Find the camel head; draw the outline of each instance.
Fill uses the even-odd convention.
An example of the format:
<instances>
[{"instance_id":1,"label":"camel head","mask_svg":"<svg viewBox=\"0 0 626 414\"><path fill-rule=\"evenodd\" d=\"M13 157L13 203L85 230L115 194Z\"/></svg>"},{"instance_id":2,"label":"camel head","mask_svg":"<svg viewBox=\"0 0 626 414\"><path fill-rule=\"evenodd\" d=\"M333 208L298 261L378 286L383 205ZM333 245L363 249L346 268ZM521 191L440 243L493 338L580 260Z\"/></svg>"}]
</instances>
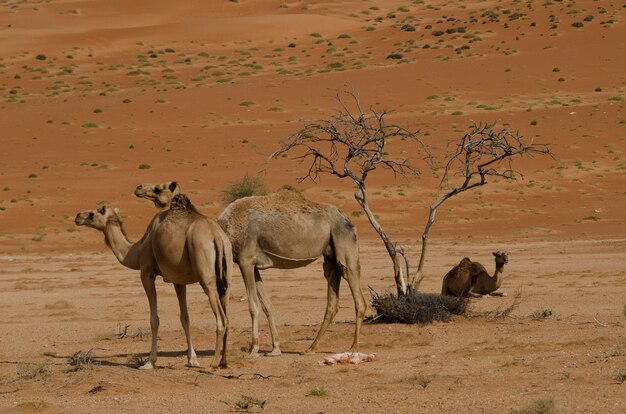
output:
<instances>
[{"instance_id":1,"label":"camel head","mask_svg":"<svg viewBox=\"0 0 626 414\"><path fill-rule=\"evenodd\" d=\"M505 251L496 251L498 252L493 252L494 257L495 255L496 261L496 265L499 266L503 266L508 263L508 253Z\"/></svg>"},{"instance_id":2,"label":"camel head","mask_svg":"<svg viewBox=\"0 0 626 414\"><path fill-rule=\"evenodd\" d=\"M172 181L160 184L141 184L137 186L134 192L135 196L151 200L157 208L164 209L170 206L170 202L175 195L180 193L180 187L176 181Z\"/></svg>"},{"instance_id":3,"label":"camel head","mask_svg":"<svg viewBox=\"0 0 626 414\"><path fill-rule=\"evenodd\" d=\"M75 219L75 224L79 226L86 226L102 231L105 229L106 225L109 220L115 220L119 221L118 209L107 205L104 205L95 210L84 211L78 213Z\"/></svg>"}]
</instances>

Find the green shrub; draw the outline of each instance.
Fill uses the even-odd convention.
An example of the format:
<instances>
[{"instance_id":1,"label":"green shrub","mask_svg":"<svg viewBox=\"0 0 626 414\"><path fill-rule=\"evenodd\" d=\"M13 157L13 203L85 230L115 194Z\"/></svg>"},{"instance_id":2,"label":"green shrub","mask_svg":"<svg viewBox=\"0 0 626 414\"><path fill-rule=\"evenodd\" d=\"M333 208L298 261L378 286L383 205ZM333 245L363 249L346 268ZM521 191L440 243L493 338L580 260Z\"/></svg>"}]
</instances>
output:
<instances>
[{"instance_id":1,"label":"green shrub","mask_svg":"<svg viewBox=\"0 0 626 414\"><path fill-rule=\"evenodd\" d=\"M267 193L265 186L259 177L251 177L247 174L242 178L234 182L230 187L222 191L224 202L229 204L238 199L245 197L257 195L263 195Z\"/></svg>"},{"instance_id":2,"label":"green shrub","mask_svg":"<svg viewBox=\"0 0 626 414\"><path fill-rule=\"evenodd\" d=\"M537 320L542 319L546 319L552 316L553 315L553 311L549 308L545 308L545 309L538 310L532 313L531 316L532 318Z\"/></svg>"},{"instance_id":3,"label":"green shrub","mask_svg":"<svg viewBox=\"0 0 626 414\"><path fill-rule=\"evenodd\" d=\"M328 392L324 387L312 387L306 390L305 396L325 396L329 393Z\"/></svg>"}]
</instances>

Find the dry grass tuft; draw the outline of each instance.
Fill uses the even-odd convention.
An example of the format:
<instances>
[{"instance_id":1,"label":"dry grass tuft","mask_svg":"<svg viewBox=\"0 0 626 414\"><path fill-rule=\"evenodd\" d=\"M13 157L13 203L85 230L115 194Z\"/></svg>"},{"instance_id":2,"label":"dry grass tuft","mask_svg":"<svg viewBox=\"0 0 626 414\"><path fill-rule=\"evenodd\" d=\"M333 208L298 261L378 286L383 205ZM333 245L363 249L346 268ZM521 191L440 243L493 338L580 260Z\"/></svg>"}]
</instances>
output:
<instances>
[{"instance_id":1,"label":"dry grass tuft","mask_svg":"<svg viewBox=\"0 0 626 414\"><path fill-rule=\"evenodd\" d=\"M372 295L372 305L376 309L377 315L376 320L388 321L415 324L413 323L426 324L435 321L449 321L453 315L467 315L469 302L467 298L416 292L398 297L391 294L380 296L370 288L370 292Z\"/></svg>"},{"instance_id":2,"label":"dry grass tuft","mask_svg":"<svg viewBox=\"0 0 626 414\"><path fill-rule=\"evenodd\" d=\"M47 361L36 363L22 363L18 364L17 369L17 375L18 379L24 380L33 379L39 377L47 377L51 373L50 368L51 362Z\"/></svg>"},{"instance_id":3,"label":"dry grass tuft","mask_svg":"<svg viewBox=\"0 0 626 414\"><path fill-rule=\"evenodd\" d=\"M69 363L71 367L70 370L72 372L81 370L87 368L96 364L95 358L91 349L84 351L78 351L73 354L69 359Z\"/></svg>"},{"instance_id":4,"label":"dry grass tuft","mask_svg":"<svg viewBox=\"0 0 626 414\"><path fill-rule=\"evenodd\" d=\"M262 411L265 407L268 401L251 396L246 395L242 395L241 399L234 404L235 410L241 412L249 412L255 407L259 407Z\"/></svg>"},{"instance_id":5,"label":"dry grass tuft","mask_svg":"<svg viewBox=\"0 0 626 414\"><path fill-rule=\"evenodd\" d=\"M502 319L510 316L511 313L518 307L521 302L522 296L522 290L517 290L510 305L504 308L500 308L500 307L493 311L487 311L479 314L476 316L481 316L490 319Z\"/></svg>"},{"instance_id":6,"label":"dry grass tuft","mask_svg":"<svg viewBox=\"0 0 626 414\"><path fill-rule=\"evenodd\" d=\"M512 410L512 414L555 414L558 412L556 403L553 397L546 397L533 401L521 408L517 410Z\"/></svg>"}]
</instances>

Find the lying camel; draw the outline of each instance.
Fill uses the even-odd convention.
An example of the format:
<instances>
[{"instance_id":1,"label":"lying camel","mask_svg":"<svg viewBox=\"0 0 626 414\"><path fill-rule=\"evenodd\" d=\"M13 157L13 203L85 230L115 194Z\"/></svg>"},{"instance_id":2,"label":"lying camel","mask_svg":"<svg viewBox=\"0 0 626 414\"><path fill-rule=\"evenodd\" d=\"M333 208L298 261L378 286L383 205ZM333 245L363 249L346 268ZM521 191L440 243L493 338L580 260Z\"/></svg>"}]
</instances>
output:
<instances>
[{"instance_id":1,"label":"lying camel","mask_svg":"<svg viewBox=\"0 0 626 414\"><path fill-rule=\"evenodd\" d=\"M174 213L174 218L162 212L157 214L140 240L134 243L130 242L127 237L117 209L105 205L96 210L82 212L77 214L75 221L77 225L90 227L103 232L105 236L105 241L121 264L129 268L141 271L141 280L150 305L150 320L152 335L152 341L149 359L140 369L150 369L155 367L157 358L157 345L159 321L157 310L155 279L157 275L163 275L165 281L174 283L180 310L180 318L187 341L187 366L194 367L199 366L190 335L189 320L186 299L186 284L199 282L209 298L213 310L215 314L217 327L216 350L211 366L226 365L227 300L232 270L232 252L229 239L215 223L192 212L180 214ZM180 227L195 228L189 234L188 251L181 252L180 231L174 228L178 221ZM163 254L163 245L172 242L172 249ZM179 253L177 264L173 266L170 259ZM220 300L216 302L214 288L219 292ZM165 220L166 227L160 229L160 223ZM157 242L153 243L155 235Z\"/></svg>"},{"instance_id":2,"label":"lying camel","mask_svg":"<svg viewBox=\"0 0 626 414\"><path fill-rule=\"evenodd\" d=\"M498 296L504 296L505 292L495 292L501 285L504 265L508 263L508 253L503 251L494 252L496 266L493 276L489 275L487 271L483 265L477 262L473 262L467 257L461 260L460 264L453 268L444 276L442 286L442 295L466 297L482 297L483 295Z\"/></svg>"},{"instance_id":3,"label":"lying camel","mask_svg":"<svg viewBox=\"0 0 626 414\"><path fill-rule=\"evenodd\" d=\"M252 342L250 348L250 357L257 357L259 349L259 330L258 325L259 303L267 317L272 339L272 351L265 355L280 355L281 351L270 298L266 293L259 270L271 268L288 269L305 266L324 256L324 275L328 283L327 304L323 321L313 342L305 353L314 353L322 336L337 313L339 288L342 277L347 280L354 300L356 317L354 339L349 352L358 352L360 330L366 307L366 303L360 287L360 269L356 228L345 215L332 205L316 203L306 199L293 188L285 187L270 195L247 197L234 201L222 212L217 221L229 236L233 246L233 259L240 267L249 299L249 308L252 320ZM149 183L138 186L140 197L152 200L159 206L155 200L166 192L175 193L167 183L150 187Z\"/></svg>"}]
</instances>

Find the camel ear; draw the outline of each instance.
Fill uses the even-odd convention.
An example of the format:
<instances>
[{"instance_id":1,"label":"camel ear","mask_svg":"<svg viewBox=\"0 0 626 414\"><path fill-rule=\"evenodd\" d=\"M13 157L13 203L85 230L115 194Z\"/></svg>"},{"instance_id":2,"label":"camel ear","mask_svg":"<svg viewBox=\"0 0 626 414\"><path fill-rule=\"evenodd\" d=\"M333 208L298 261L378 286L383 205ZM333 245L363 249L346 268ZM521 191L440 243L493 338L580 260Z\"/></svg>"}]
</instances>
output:
<instances>
[{"instance_id":1,"label":"camel ear","mask_svg":"<svg viewBox=\"0 0 626 414\"><path fill-rule=\"evenodd\" d=\"M179 184L175 181L171 181L169 185L169 190L173 193L179 188L178 185Z\"/></svg>"},{"instance_id":2,"label":"camel ear","mask_svg":"<svg viewBox=\"0 0 626 414\"><path fill-rule=\"evenodd\" d=\"M499 252L492 252L492 253L494 256L498 256L499 254Z\"/></svg>"},{"instance_id":3,"label":"camel ear","mask_svg":"<svg viewBox=\"0 0 626 414\"><path fill-rule=\"evenodd\" d=\"M99 213L104 215L105 214L107 209L107 205L103 205L97 210L98 212Z\"/></svg>"},{"instance_id":4,"label":"camel ear","mask_svg":"<svg viewBox=\"0 0 626 414\"><path fill-rule=\"evenodd\" d=\"M113 209L115 214L118 215L119 213L119 209L117 208L115 208Z\"/></svg>"}]
</instances>

